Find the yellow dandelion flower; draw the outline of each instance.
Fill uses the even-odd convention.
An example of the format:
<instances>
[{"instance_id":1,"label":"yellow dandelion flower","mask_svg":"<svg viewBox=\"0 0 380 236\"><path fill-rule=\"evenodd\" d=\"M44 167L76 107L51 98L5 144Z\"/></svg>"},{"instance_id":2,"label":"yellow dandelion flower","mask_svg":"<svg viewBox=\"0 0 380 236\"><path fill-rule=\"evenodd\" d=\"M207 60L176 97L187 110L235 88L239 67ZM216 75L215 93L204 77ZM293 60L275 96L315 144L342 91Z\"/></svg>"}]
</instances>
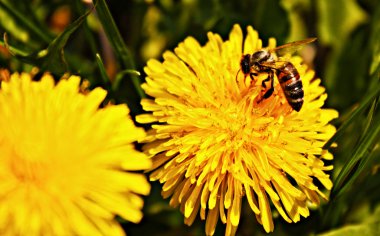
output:
<instances>
[{"instance_id":1,"label":"yellow dandelion flower","mask_svg":"<svg viewBox=\"0 0 380 236\"><path fill-rule=\"evenodd\" d=\"M2 235L124 235L124 231L115 219L116 215L133 222L138 222L142 217L141 209L144 201L138 194L149 194L150 186L143 174L130 172L149 168L152 162L142 153L134 149L132 142L145 136L145 131L136 127L128 116L129 110L125 105L116 105L99 108L106 95L106 91L100 88L96 88L85 95L80 93L80 78L75 76L62 80L56 86L51 75L44 75L39 82L32 81L29 74L13 74L8 82L2 82L0 92L0 231Z\"/></svg>"},{"instance_id":2,"label":"yellow dandelion flower","mask_svg":"<svg viewBox=\"0 0 380 236\"><path fill-rule=\"evenodd\" d=\"M150 132L143 142L147 142L145 149L153 158L153 165L150 179L163 182L162 193L164 198L171 197L170 204L175 207L179 206L185 217L185 223L191 225L199 211L201 220L206 220L206 233L212 236L219 218L226 226L226 235L235 235L240 217L242 200L247 200L258 221L268 233L274 230L272 211L274 207L287 222L296 222L309 215L308 203L319 204L319 195L325 197L320 188L321 184L330 191L332 183L325 171L331 170L333 166L325 166L322 159L332 160L332 155L321 148L336 131L335 127L327 123L338 116L335 110L321 108L327 97L319 79L314 79L314 72L301 64L302 60L294 56L289 58L299 72L303 82L304 92L304 104L300 112L292 111L276 79L274 95L258 103L263 94L262 80L268 76L263 72L254 81L240 72L236 78L243 54L252 53L262 48L262 42L258 37L258 33L248 26L248 35L244 40L241 28L235 24L228 41L223 41L218 34L209 33L207 45L201 46L192 36L186 39L172 52L164 52L164 61L150 60L145 69L147 76L143 89L155 99L146 99L142 101L143 109L151 113L139 115L137 121L143 123L154 123ZM270 39L269 48L275 48L275 39ZM319 179L320 184L314 182Z\"/></svg>"}]
</instances>

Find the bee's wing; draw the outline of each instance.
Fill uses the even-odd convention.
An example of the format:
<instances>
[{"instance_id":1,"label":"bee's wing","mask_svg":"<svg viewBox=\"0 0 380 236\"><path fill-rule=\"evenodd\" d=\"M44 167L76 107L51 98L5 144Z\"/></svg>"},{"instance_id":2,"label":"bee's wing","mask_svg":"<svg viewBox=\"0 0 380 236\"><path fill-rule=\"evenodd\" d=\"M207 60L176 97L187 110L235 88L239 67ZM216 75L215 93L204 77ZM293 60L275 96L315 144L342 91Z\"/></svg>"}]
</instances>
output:
<instances>
[{"instance_id":1,"label":"bee's wing","mask_svg":"<svg viewBox=\"0 0 380 236\"><path fill-rule=\"evenodd\" d=\"M279 69L283 68L286 63L289 63L286 61L274 61L272 62L264 62L260 63L260 67L261 66L273 69Z\"/></svg>"},{"instance_id":2,"label":"bee's wing","mask_svg":"<svg viewBox=\"0 0 380 236\"><path fill-rule=\"evenodd\" d=\"M269 50L271 52L275 52L277 56L282 56L286 54L292 54L307 44L308 44L315 41L318 38L309 38L302 40L288 43Z\"/></svg>"}]
</instances>

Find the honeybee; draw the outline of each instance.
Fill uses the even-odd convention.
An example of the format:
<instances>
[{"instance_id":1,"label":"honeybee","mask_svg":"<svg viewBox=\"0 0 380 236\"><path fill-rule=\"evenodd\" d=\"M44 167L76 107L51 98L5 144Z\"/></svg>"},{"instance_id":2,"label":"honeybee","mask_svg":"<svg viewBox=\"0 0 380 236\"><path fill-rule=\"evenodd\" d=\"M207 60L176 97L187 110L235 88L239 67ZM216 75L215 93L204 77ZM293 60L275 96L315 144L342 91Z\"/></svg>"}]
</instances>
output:
<instances>
[{"instance_id":1,"label":"honeybee","mask_svg":"<svg viewBox=\"0 0 380 236\"><path fill-rule=\"evenodd\" d=\"M264 49L257 51L252 54L246 54L242 56L240 63L241 70L247 77L248 73L252 79L260 73L267 73L269 77L262 81L262 86L266 89L266 82L270 81L271 86L265 93L261 99L266 99L270 97L274 90L274 73L276 75L287 100L287 101L292 108L298 112L302 109L304 94L302 83L299 73L295 67L291 62L278 60L277 55L283 55L286 53L290 53L294 52L301 47L316 40L316 38L310 38L294 42L293 42L282 45L273 49Z\"/></svg>"}]
</instances>

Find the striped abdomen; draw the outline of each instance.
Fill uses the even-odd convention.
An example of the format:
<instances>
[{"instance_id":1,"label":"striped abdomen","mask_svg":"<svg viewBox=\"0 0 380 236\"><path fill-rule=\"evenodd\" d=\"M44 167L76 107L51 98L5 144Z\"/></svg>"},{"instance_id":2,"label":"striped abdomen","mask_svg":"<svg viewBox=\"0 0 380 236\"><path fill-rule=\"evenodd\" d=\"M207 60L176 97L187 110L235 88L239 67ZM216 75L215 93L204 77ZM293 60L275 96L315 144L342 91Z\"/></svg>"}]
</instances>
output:
<instances>
[{"instance_id":1,"label":"striped abdomen","mask_svg":"<svg viewBox=\"0 0 380 236\"><path fill-rule=\"evenodd\" d=\"M297 70L292 63L288 62L276 71L277 76L286 98L289 104L292 108L298 112L301 108L303 104L304 93L301 79L299 74Z\"/></svg>"}]
</instances>

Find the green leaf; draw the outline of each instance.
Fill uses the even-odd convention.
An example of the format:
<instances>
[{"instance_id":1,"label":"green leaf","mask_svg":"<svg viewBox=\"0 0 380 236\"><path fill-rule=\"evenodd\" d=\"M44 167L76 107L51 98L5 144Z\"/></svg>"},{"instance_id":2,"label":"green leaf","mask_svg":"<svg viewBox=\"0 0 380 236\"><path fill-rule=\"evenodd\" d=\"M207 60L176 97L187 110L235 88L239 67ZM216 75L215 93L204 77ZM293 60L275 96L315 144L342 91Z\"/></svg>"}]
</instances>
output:
<instances>
[{"instance_id":1,"label":"green leaf","mask_svg":"<svg viewBox=\"0 0 380 236\"><path fill-rule=\"evenodd\" d=\"M135 70L123 70L116 75L115 80L114 80L112 85L113 91L117 91L120 86L121 82L126 75L141 76L141 73Z\"/></svg>"},{"instance_id":2,"label":"green leaf","mask_svg":"<svg viewBox=\"0 0 380 236\"><path fill-rule=\"evenodd\" d=\"M368 130L372 124L373 120L373 116L374 116L378 100L378 97L377 99L376 97L372 103L369 113L368 113L366 121L364 123L365 126L363 130L363 133L367 133ZM360 140L362 140L363 136L362 136Z\"/></svg>"},{"instance_id":3,"label":"green leaf","mask_svg":"<svg viewBox=\"0 0 380 236\"><path fill-rule=\"evenodd\" d=\"M344 226L321 234L316 234L319 236L334 236L367 235L380 235L380 223L379 219L380 213L380 209L378 204L374 206L368 203L364 203L359 206L359 209L356 210L355 214L359 214L356 217L356 222L361 222L354 225L353 224Z\"/></svg>"},{"instance_id":4,"label":"green leaf","mask_svg":"<svg viewBox=\"0 0 380 236\"><path fill-rule=\"evenodd\" d=\"M373 49L372 62L370 69L370 74L375 73L376 70L379 66L380 68L380 41L378 40L377 39L374 43ZM374 36L378 39L380 38L380 30L378 30L377 35L378 36Z\"/></svg>"},{"instance_id":5,"label":"green leaf","mask_svg":"<svg viewBox=\"0 0 380 236\"><path fill-rule=\"evenodd\" d=\"M370 54L368 40L368 25L363 24L367 22L368 16L366 12L357 4L356 0L321 0L316 2L318 18L318 39L320 44L329 47L328 57L329 59L323 72L323 77L327 90L334 91L330 96L329 100L329 104L339 109L345 109L361 98L364 91L367 87L367 81L362 78L368 74L368 70L370 59ZM346 83L349 77L351 83Z\"/></svg>"},{"instance_id":6,"label":"green leaf","mask_svg":"<svg viewBox=\"0 0 380 236\"><path fill-rule=\"evenodd\" d=\"M354 170L360 163L362 161L366 162L367 158L371 152L374 145L378 140L380 136L380 119L377 119L376 123L366 132L362 140L358 144L355 149L352 156L349 160L343 167L338 176L334 184L331 194L332 198L337 197L346 191L346 189L350 187L362 172L365 166L361 166L361 168Z\"/></svg>"},{"instance_id":7,"label":"green leaf","mask_svg":"<svg viewBox=\"0 0 380 236\"><path fill-rule=\"evenodd\" d=\"M369 25L361 25L351 34L349 39L341 42L340 48L331 48L331 52L329 55L329 61L324 69L323 78L328 91L332 91L334 92L329 94L329 104L342 110L347 108L362 98L368 88L369 72L369 68L371 61L371 53L372 49L368 43L369 31Z\"/></svg>"},{"instance_id":8,"label":"green leaf","mask_svg":"<svg viewBox=\"0 0 380 236\"><path fill-rule=\"evenodd\" d=\"M47 32L41 29L31 20L27 17L27 15L21 12L17 10L19 9L15 7L10 5L5 1L0 1L0 7L2 8L8 13L16 19L17 19L20 24L31 31L32 32L42 40L47 43L49 43L53 38L50 32Z\"/></svg>"},{"instance_id":9,"label":"green leaf","mask_svg":"<svg viewBox=\"0 0 380 236\"><path fill-rule=\"evenodd\" d=\"M326 233L318 234L318 236L347 236L368 235L380 235L380 222L375 222L371 223L367 223L356 225L349 225L330 231Z\"/></svg>"},{"instance_id":10,"label":"green leaf","mask_svg":"<svg viewBox=\"0 0 380 236\"><path fill-rule=\"evenodd\" d=\"M76 31L86 18L92 11L92 9L84 14L71 24L49 44L47 48L37 52L32 53L28 55L18 53L18 51L13 51L11 45L10 47L6 41L6 37L4 40L5 46L9 49L10 53L18 59L26 63L34 65L38 67L44 71L50 71L57 74L62 74L68 71L67 65L64 56L64 48L70 36Z\"/></svg>"},{"instance_id":11,"label":"green leaf","mask_svg":"<svg viewBox=\"0 0 380 236\"><path fill-rule=\"evenodd\" d=\"M96 54L96 60L99 68L100 74L104 84L108 84L110 81L110 80L107 73L101 58L99 54Z\"/></svg>"},{"instance_id":12,"label":"green leaf","mask_svg":"<svg viewBox=\"0 0 380 236\"><path fill-rule=\"evenodd\" d=\"M99 0L96 8L98 15L100 21L103 27L108 39L110 42L118 59L123 67L125 69L136 70L134 62L131 57L131 53L126 46L114 21L106 3L105 0ZM140 86L140 82L139 77L132 75L132 82L138 94L141 98L145 97L145 93L143 91Z\"/></svg>"},{"instance_id":13,"label":"green leaf","mask_svg":"<svg viewBox=\"0 0 380 236\"><path fill-rule=\"evenodd\" d=\"M290 24L288 36L286 40L287 42L291 42L299 40L303 38L305 38L309 37L308 33L307 32L307 27L306 23L307 23L304 19L303 15L310 12L310 0L294 0L290 1L286 0L280 0L281 4L286 11L287 13Z\"/></svg>"},{"instance_id":14,"label":"green leaf","mask_svg":"<svg viewBox=\"0 0 380 236\"><path fill-rule=\"evenodd\" d=\"M358 118L371 102L379 96L380 92L380 86L377 86L374 90L369 93L361 102L359 102L360 105L355 109L352 112L349 116L339 128L338 130L332 138L325 144L324 149L326 149L330 147L332 143L336 142L343 133L352 123L358 119Z\"/></svg>"},{"instance_id":15,"label":"green leaf","mask_svg":"<svg viewBox=\"0 0 380 236\"><path fill-rule=\"evenodd\" d=\"M271 37L275 37L279 41L278 44L285 43L281 41L288 36L289 32L290 25L287 13L285 9L280 5L279 1L275 0L266 0L264 1L257 1L252 5L256 7L254 7L247 9L252 17L252 21L254 28L260 32L260 37L264 39Z\"/></svg>"},{"instance_id":16,"label":"green leaf","mask_svg":"<svg viewBox=\"0 0 380 236\"><path fill-rule=\"evenodd\" d=\"M89 16L85 19L87 20L83 22L82 27L84 34L85 34L86 42L89 46L94 57L96 58L98 53L98 46L96 42L95 36L92 33L89 26L89 22L91 17L94 18L96 17L93 15L87 15ZM80 1L75 1L75 6L80 15L81 15L85 14L87 9L86 5L82 4L84 3Z\"/></svg>"},{"instance_id":17,"label":"green leaf","mask_svg":"<svg viewBox=\"0 0 380 236\"><path fill-rule=\"evenodd\" d=\"M319 16L318 21L319 19L318 27L319 35L319 39L323 44L327 44L339 46L359 24L363 23L368 17L364 10L360 8L356 1L356 0L320 0L316 1L317 5L317 9Z\"/></svg>"},{"instance_id":18,"label":"green leaf","mask_svg":"<svg viewBox=\"0 0 380 236\"><path fill-rule=\"evenodd\" d=\"M380 19L380 5L378 4L373 16L370 41L372 56L372 62L370 68L370 74L375 74L377 70L379 72L380 64L380 23L379 25Z\"/></svg>"},{"instance_id":19,"label":"green leaf","mask_svg":"<svg viewBox=\"0 0 380 236\"><path fill-rule=\"evenodd\" d=\"M7 43L7 37L8 37L6 33L5 33L3 37L4 38L2 42L0 39L0 46L2 46L8 48L8 50L9 50L14 53L18 55L25 56L26 56L29 54L21 49L11 46Z\"/></svg>"}]
</instances>

